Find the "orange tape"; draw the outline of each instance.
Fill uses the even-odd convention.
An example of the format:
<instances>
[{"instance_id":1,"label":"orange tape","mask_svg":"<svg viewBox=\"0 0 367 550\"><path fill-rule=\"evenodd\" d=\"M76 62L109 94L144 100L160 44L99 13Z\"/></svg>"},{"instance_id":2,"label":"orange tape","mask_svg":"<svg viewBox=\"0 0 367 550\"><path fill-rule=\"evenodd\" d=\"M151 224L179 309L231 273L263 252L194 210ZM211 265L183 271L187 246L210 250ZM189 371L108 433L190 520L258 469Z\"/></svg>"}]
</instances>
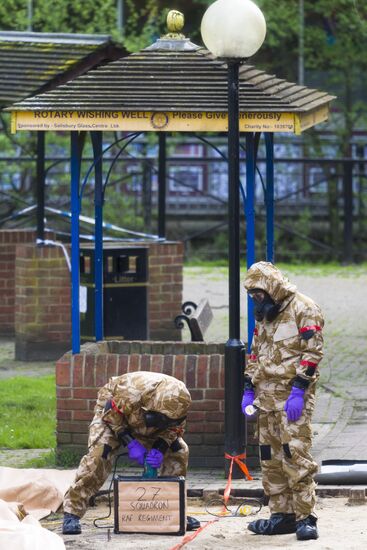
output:
<instances>
[{"instance_id":1,"label":"orange tape","mask_svg":"<svg viewBox=\"0 0 367 550\"><path fill-rule=\"evenodd\" d=\"M185 535L181 542L174 546L174 547L170 548L170 550L179 550L185 545L195 539L197 535L210 525L219 520L215 519L206 523L205 525L201 527L191 534L187 535Z\"/></svg>"},{"instance_id":2,"label":"orange tape","mask_svg":"<svg viewBox=\"0 0 367 550\"><path fill-rule=\"evenodd\" d=\"M249 481L253 479L249 472L247 467L245 463L240 460L247 458L246 457L246 452L239 455L232 456L225 452L225 458L231 460L227 482L226 487L224 491L224 504L226 505L230 495L232 482L232 478L233 464L236 463ZM217 521L218 521L218 518L207 523L192 534L185 535L181 542L169 549L172 550L179 550L185 545L195 539L197 535L201 532L207 527ZM225 515L226 511L225 506L224 506L222 511L222 515Z\"/></svg>"},{"instance_id":3,"label":"orange tape","mask_svg":"<svg viewBox=\"0 0 367 550\"><path fill-rule=\"evenodd\" d=\"M225 458L231 460L228 477L226 487L224 491L224 504L226 505L230 495L232 483L232 478L233 464L236 463L249 481L253 479L248 470L247 465L241 460L246 458L246 453L241 453L243 454L232 456L225 452Z\"/></svg>"}]
</instances>

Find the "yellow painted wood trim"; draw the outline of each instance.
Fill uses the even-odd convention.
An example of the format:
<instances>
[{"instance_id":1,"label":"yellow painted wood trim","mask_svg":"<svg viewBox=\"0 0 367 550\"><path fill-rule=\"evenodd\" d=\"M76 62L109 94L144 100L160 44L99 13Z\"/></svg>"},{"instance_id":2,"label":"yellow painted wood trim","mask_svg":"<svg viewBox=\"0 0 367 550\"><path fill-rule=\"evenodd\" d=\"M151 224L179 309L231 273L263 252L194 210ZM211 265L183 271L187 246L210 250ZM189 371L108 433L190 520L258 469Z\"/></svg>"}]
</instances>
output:
<instances>
[{"instance_id":1,"label":"yellow painted wood trim","mask_svg":"<svg viewBox=\"0 0 367 550\"><path fill-rule=\"evenodd\" d=\"M134 131L221 132L226 132L228 128L228 115L224 112L159 112L137 111L12 111L12 133L19 130L36 131ZM239 118L240 132L282 132L299 134L303 131L327 120L329 115L329 105L327 104L306 113L272 112L241 112Z\"/></svg>"},{"instance_id":2,"label":"yellow painted wood trim","mask_svg":"<svg viewBox=\"0 0 367 550\"><path fill-rule=\"evenodd\" d=\"M295 114L294 117L295 133L296 135L300 135L302 133L301 124L300 118L298 114Z\"/></svg>"},{"instance_id":3,"label":"yellow painted wood trim","mask_svg":"<svg viewBox=\"0 0 367 550\"><path fill-rule=\"evenodd\" d=\"M299 116L301 131L302 132L306 130L319 124L327 121L329 116L329 105L324 105L306 113L301 113Z\"/></svg>"},{"instance_id":4,"label":"yellow painted wood trim","mask_svg":"<svg viewBox=\"0 0 367 550\"><path fill-rule=\"evenodd\" d=\"M11 115L11 134L16 134L17 128L17 112L12 112Z\"/></svg>"},{"instance_id":5,"label":"yellow painted wood trim","mask_svg":"<svg viewBox=\"0 0 367 550\"><path fill-rule=\"evenodd\" d=\"M112 111L103 112L89 111L16 111L16 130L53 131L138 131L223 132L228 130L228 116L226 112L184 112ZM281 132L294 133L294 113L282 112L265 112L241 112L239 118L240 132Z\"/></svg>"}]
</instances>

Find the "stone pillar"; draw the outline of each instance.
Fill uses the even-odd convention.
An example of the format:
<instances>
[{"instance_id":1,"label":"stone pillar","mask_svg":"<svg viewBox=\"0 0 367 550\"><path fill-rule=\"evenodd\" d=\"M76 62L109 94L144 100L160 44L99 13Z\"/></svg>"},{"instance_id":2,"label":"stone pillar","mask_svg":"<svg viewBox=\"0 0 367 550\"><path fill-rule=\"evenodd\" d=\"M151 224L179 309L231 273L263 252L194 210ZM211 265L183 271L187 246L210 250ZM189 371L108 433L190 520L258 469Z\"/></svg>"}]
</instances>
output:
<instances>
[{"instance_id":1,"label":"stone pillar","mask_svg":"<svg viewBox=\"0 0 367 550\"><path fill-rule=\"evenodd\" d=\"M11 334L15 316L16 358L22 360L43 360L56 359L71 347L70 339L71 331L71 307L70 302L71 282L64 255L60 247L40 246L30 243L24 246L16 245L14 240L14 244L4 247L4 263L8 253L13 266L3 270L6 275L0 282L4 297L3 323ZM174 318L181 311L183 283L183 243L177 242L150 243L144 244L149 247L149 269L148 316L150 339L155 340L180 341L182 332L174 326ZM6 326L6 311L11 316L10 320ZM121 243L121 248L126 248L130 243ZM9 303L4 300L9 289Z\"/></svg>"},{"instance_id":2,"label":"stone pillar","mask_svg":"<svg viewBox=\"0 0 367 550\"><path fill-rule=\"evenodd\" d=\"M16 246L15 275L15 359L27 361L36 360L55 360L71 348L70 293L70 274L62 248L55 246L38 246L34 243Z\"/></svg>"},{"instance_id":3,"label":"stone pillar","mask_svg":"<svg viewBox=\"0 0 367 550\"><path fill-rule=\"evenodd\" d=\"M36 232L32 230L1 230L0 232L0 335L14 335L15 309L15 271L16 245L20 243L31 243L36 241Z\"/></svg>"},{"instance_id":4,"label":"stone pillar","mask_svg":"<svg viewBox=\"0 0 367 550\"><path fill-rule=\"evenodd\" d=\"M149 316L149 332L151 340L181 340L181 331L177 329L174 324L174 319L181 311L183 288L183 259L184 247L182 242L169 242L165 243L153 243L149 245L149 302L148 306Z\"/></svg>"}]
</instances>

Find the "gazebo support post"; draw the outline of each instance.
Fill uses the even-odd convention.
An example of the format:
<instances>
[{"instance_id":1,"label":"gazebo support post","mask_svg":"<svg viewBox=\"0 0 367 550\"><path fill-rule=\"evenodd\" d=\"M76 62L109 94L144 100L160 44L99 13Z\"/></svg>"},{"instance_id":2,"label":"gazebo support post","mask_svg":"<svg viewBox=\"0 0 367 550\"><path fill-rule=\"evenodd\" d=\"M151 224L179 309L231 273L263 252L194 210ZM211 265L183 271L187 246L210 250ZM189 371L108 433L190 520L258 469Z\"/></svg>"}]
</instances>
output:
<instances>
[{"instance_id":1,"label":"gazebo support post","mask_svg":"<svg viewBox=\"0 0 367 550\"><path fill-rule=\"evenodd\" d=\"M103 340L103 183L102 148L103 132L91 132L91 136L92 142L95 167L95 191L94 195L95 205L95 250L94 254L95 288L95 337L97 342Z\"/></svg>"},{"instance_id":2,"label":"gazebo support post","mask_svg":"<svg viewBox=\"0 0 367 550\"><path fill-rule=\"evenodd\" d=\"M246 229L247 257L247 268L250 268L255 261L255 167L256 163L255 156L255 134L251 132L246 134ZM253 301L248 297L247 301L248 321L247 328L248 326L248 351L250 350L255 324L254 320L253 305Z\"/></svg>"},{"instance_id":3,"label":"gazebo support post","mask_svg":"<svg viewBox=\"0 0 367 550\"><path fill-rule=\"evenodd\" d=\"M274 138L272 133L268 132L265 135L266 161L266 190L265 195L266 217L266 260L270 262L274 262Z\"/></svg>"},{"instance_id":4,"label":"gazebo support post","mask_svg":"<svg viewBox=\"0 0 367 550\"><path fill-rule=\"evenodd\" d=\"M159 132L158 135L159 150L158 157L158 235L161 239L166 237L166 132Z\"/></svg>"},{"instance_id":5,"label":"gazebo support post","mask_svg":"<svg viewBox=\"0 0 367 550\"><path fill-rule=\"evenodd\" d=\"M72 344L72 353L76 354L80 352L80 324L79 303L80 271L79 267L80 261L80 249L79 240L80 230L79 226L80 204L80 191L81 151L81 134L78 132L71 132L71 288Z\"/></svg>"},{"instance_id":6,"label":"gazebo support post","mask_svg":"<svg viewBox=\"0 0 367 550\"><path fill-rule=\"evenodd\" d=\"M240 339L240 204L239 177L240 171L239 164L240 160L239 147L239 72L240 60L228 60L228 195L229 252L229 338L225 346L225 452L232 457L241 454L244 448L243 433L243 416L241 412L241 401L243 389L243 343ZM238 478L243 475L236 465L233 471L233 477ZM228 472L230 462L226 460L226 471Z\"/></svg>"},{"instance_id":7,"label":"gazebo support post","mask_svg":"<svg viewBox=\"0 0 367 550\"><path fill-rule=\"evenodd\" d=\"M45 131L37 131L37 153L36 176L36 190L35 194L37 209L37 231L36 235L38 241L44 241L44 231L45 195Z\"/></svg>"}]
</instances>

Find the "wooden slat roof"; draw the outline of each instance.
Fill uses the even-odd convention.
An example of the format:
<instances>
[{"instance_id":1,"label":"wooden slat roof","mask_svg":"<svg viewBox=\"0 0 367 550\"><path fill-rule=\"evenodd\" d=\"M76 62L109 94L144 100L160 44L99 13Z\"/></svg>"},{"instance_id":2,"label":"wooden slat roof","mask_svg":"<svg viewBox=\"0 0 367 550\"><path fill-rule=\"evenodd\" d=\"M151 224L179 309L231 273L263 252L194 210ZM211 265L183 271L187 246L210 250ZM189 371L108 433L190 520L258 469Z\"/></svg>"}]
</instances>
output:
<instances>
[{"instance_id":1,"label":"wooden slat roof","mask_svg":"<svg viewBox=\"0 0 367 550\"><path fill-rule=\"evenodd\" d=\"M227 71L225 62L216 59L204 48L194 47L187 50L161 49L146 49L93 69L69 82L50 91L14 104L9 110L18 111L153 111L173 112L178 111L204 111L227 112ZM240 110L248 112L275 112L306 113L329 103L334 97L324 92L291 83L257 69L253 65L245 64L240 67Z\"/></svg>"},{"instance_id":2,"label":"wooden slat roof","mask_svg":"<svg viewBox=\"0 0 367 550\"><path fill-rule=\"evenodd\" d=\"M38 33L0 32L0 108L47 90L67 81L106 61L114 60L127 53L123 48L113 43L109 35L89 35Z\"/></svg>"}]
</instances>

